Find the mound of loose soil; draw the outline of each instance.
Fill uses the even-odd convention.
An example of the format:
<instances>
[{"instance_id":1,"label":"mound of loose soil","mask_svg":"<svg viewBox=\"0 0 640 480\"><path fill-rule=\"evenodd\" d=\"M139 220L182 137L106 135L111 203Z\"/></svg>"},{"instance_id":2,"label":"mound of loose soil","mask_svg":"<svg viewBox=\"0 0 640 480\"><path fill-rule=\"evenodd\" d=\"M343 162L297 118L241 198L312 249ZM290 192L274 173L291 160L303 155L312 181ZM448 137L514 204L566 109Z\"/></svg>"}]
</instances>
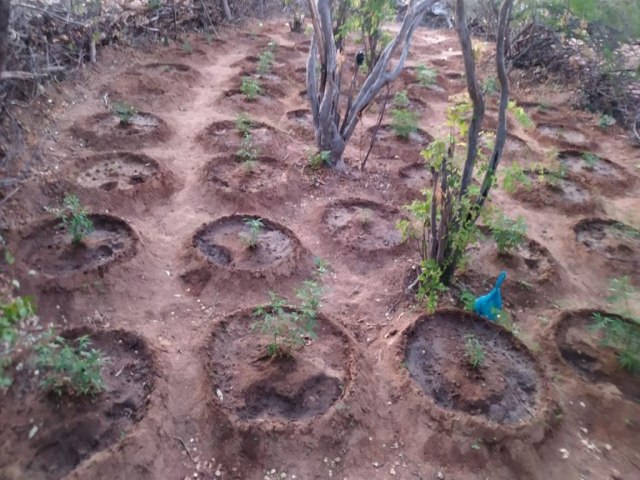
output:
<instances>
[{"instance_id":1,"label":"mound of loose soil","mask_svg":"<svg viewBox=\"0 0 640 480\"><path fill-rule=\"evenodd\" d=\"M575 127L568 126L558 123L542 123L537 126L536 131L539 140L544 143L567 149L584 149L589 150L594 145L588 134Z\"/></svg>"},{"instance_id":2,"label":"mound of loose soil","mask_svg":"<svg viewBox=\"0 0 640 480\"><path fill-rule=\"evenodd\" d=\"M62 276L74 273L83 273L103 268L112 263L130 258L136 254L137 238L130 226L122 220L108 215L98 214L89 214L94 227L93 231L83 239L79 245L73 245L71 237L60 219L51 219L32 227L23 238L18 247L18 252L21 258L34 270L55 276Z\"/></svg>"},{"instance_id":3,"label":"mound of loose soil","mask_svg":"<svg viewBox=\"0 0 640 480\"><path fill-rule=\"evenodd\" d=\"M288 122L292 127L293 132L300 138L303 140L313 140L314 136L313 127L313 120L311 112L309 109L298 109L296 110L292 110L286 113L286 115Z\"/></svg>"},{"instance_id":4,"label":"mound of loose soil","mask_svg":"<svg viewBox=\"0 0 640 480\"><path fill-rule=\"evenodd\" d=\"M511 424L529 419L535 414L539 396L538 389L542 379L530 354L514 337L494 324L475 315L460 311L442 311L429 316L420 317L406 335L406 365L411 377L436 404L448 409L465 412L475 416L483 416L496 423ZM480 343L485 355L482 365L477 369L471 367L466 357L465 341L472 334Z\"/></svg>"},{"instance_id":5,"label":"mound of loose soil","mask_svg":"<svg viewBox=\"0 0 640 480\"><path fill-rule=\"evenodd\" d=\"M294 352L292 357L271 358L266 355L267 345L271 338L256 332L253 326L257 319L249 310L227 317L216 325L206 348L207 366L214 400L221 409L242 420L291 421L303 421L327 412L343 395L351 379L352 360L347 336L336 326L323 316L319 316L315 329L317 339L306 339L305 345Z\"/></svg>"},{"instance_id":6,"label":"mound of loose soil","mask_svg":"<svg viewBox=\"0 0 640 480\"><path fill-rule=\"evenodd\" d=\"M128 332L119 330L97 332L77 331L68 332L65 337L72 338L89 333L92 341L92 347L100 350L108 360L102 370L105 391L92 398L57 397L53 394L46 394L39 387L40 377L34 373L35 365L27 365L18 374L3 401L3 407L0 413L0 427L2 434L0 453L0 478L28 478L32 480L56 480L64 477L82 461L122 439L133 424L139 421L144 415L149 396L154 386L154 374L151 354L142 339Z\"/></svg>"},{"instance_id":7,"label":"mound of loose soil","mask_svg":"<svg viewBox=\"0 0 640 480\"><path fill-rule=\"evenodd\" d=\"M522 139L514 135L508 134L506 139L503 153L505 166L510 165L514 162L523 168L531 167L535 164L540 161L540 155L533 151L529 145Z\"/></svg>"},{"instance_id":8,"label":"mound of loose soil","mask_svg":"<svg viewBox=\"0 0 640 480\"><path fill-rule=\"evenodd\" d=\"M123 125L116 114L108 112L102 112L94 115L87 119L72 126L71 133L90 147L102 150L112 150L116 145L118 149L134 149L153 145L165 141L170 135L170 131L165 121L151 113L139 112L132 116L128 125Z\"/></svg>"},{"instance_id":9,"label":"mound of loose soil","mask_svg":"<svg viewBox=\"0 0 640 480\"><path fill-rule=\"evenodd\" d=\"M419 158L420 151L427 147L433 141L433 137L425 131L419 128L406 139L397 136L391 125L381 125L377 130L376 142L373 151L376 155L384 157L398 157L405 160L414 160ZM370 137L374 132L376 127L370 127L368 130Z\"/></svg>"},{"instance_id":10,"label":"mound of loose soil","mask_svg":"<svg viewBox=\"0 0 640 480\"><path fill-rule=\"evenodd\" d=\"M146 155L127 152L117 152L92 156L77 162L81 170L76 180L79 185L88 188L96 188L104 190L126 190L134 188L148 181L159 172L159 163Z\"/></svg>"},{"instance_id":11,"label":"mound of loose soil","mask_svg":"<svg viewBox=\"0 0 640 480\"><path fill-rule=\"evenodd\" d=\"M234 215L221 218L213 222L204 225L193 235L193 244L208 261L216 265L234 270L249 271L262 271L292 260L299 243L292 231L270 220L253 216ZM250 248L245 241L249 236L249 227L244 223L248 220L260 218L264 226L257 237L257 246Z\"/></svg>"},{"instance_id":12,"label":"mound of loose soil","mask_svg":"<svg viewBox=\"0 0 640 480\"><path fill-rule=\"evenodd\" d=\"M600 187L603 193L615 194L619 192L621 188L630 186L634 182L634 177L622 167L604 158L596 157L593 164L588 163L584 156L590 152L582 152L573 150L561 151L559 155L559 160L567 169L570 173L574 175L587 185L594 185Z\"/></svg>"},{"instance_id":13,"label":"mound of loose soil","mask_svg":"<svg viewBox=\"0 0 640 480\"><path fill-rule=\"evenodd\" d=\"M424 162L416 162L404 167L399 170L399 175L402 181L407 187L415 192L420 192L431 187L432 177Z\"/></svg>"},{"instance_id":14,"label":"mound of loose soil","mask_svg":"<svg viewBox=\"0 0 640 480\"><path fill-rule=\"evenodd\" d=\"M563 359L582 377L592 382L613 384L626 396L636 402L640 403L640 373L633 374L623 369L619 364L617 354L613 348L602 345L599 334L591 329L595 322L594 314L598 313L604 316L620 317L602 312L583 310L565 313L557 326L555 342Z\"/></svg>"},{"instance_id":15,"label":"mound of loose soil","mask_svg":"<svg viewBox=\"0 0 640 480\"><path fill-rule=\"evenodd\" d=\"M617 271L631 274L635 279L640 279L640 231L617 221L606 219L582 219L574 227L577 242L583 245L592 252L604 257Z\"/></svg>"},{"instance_id":16,"label":"mound of loose soil","mask_svg":"<svg viewBox=\"0 0 640 480\"><path fill-rule=\"evenodd\" d=\"M372 251L392 248L401 244L403 238L395 225L400 218L399 213L393 209L377 203L363 200L347 200L334 202L324 211L323 220L330 233L338 242L356 249Z\"/></svg>"},{"instance_id":17,"label":"mound of loose soil","mask_svg":"<svg viewBox=\"0 0 640 480\"><path fill-rule=\"evenodd\" d=\"M236 128L233 121L219 121L211 124L203 131L198 135L197 140L207 149L215 152L219 154L235 154L241 145L242 135ZM252 121L252 127L250 132L253 146L258 150L258 154L262 156L279 157L288 141L286 135L270 126L260 122Z\"/></svg>"},{"instance_id":18,"label":"mound of loose soil","mask_svg":"<svg viewBox=\"0 0 640 480\"><path fill-rule=\"evenodd\" d=\"M276 159L269 157L259 157L254 161L240 162L234 157L226 156L214 158L204 167L203 178L207 182L230 193L240 192L251 193L273 190L276 184L287 182L287 172Z\"/></svg>"},{"instance_id":19,"label":"mound of loose soil","mask_svg":"<svg viewBox=\"0 0 640 480\"><path fill-rule=\"evenodd\" d=\"M522 202L527 203L537 208L555 208L569 214L586 213L592 212L595 208L595 201L588 190L575 181L570 178L555 178L550 176L549 171L545 170L542 172L525 170L525 174L530 178L531 185L520 185L513 194L513 197Z\"/></svg>"}]
</instances>

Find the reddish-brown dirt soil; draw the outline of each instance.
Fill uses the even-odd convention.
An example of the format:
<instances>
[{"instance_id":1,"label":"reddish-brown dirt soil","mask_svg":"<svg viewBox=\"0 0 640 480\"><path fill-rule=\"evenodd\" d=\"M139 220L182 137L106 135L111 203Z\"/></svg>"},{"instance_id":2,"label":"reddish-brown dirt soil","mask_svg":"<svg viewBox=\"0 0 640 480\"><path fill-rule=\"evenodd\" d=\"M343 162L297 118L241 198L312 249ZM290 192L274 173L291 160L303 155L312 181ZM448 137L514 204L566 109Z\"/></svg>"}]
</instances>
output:
<instances>
[{"instance_id":1,"label":"reddish-brown dirt soil","mask_svg":"<svg viewBox=\"0 0 640 480\"><path fill-rule=\"evenodd\" d=\"M405 88L419 116L420 135L402 142L386 127L363 172L358 169L380 110L378 101L365 112L345 155L347 172L308 168L308 158L314 152L303 75L309 38L290 33L282 20L219 30L221 40L210 42L197 34L151 51L112 46L99 51L98 61L48 89L28 109L16 104L14 115L28 127L27 145L32 178L1 205L0 228L17 262L2 272L21 281L20 293L36 297L41 321L58 329L91 328L95 342L113 361L104 371L110 390L92 403L65 401L59 409L20 378L2 399L0 478L136 479L366 479L631 479L640 476L640 406L614 378L594 378L577 371L562 359L557 333L566 312L605 309L609 279L628 273L639 286L637 231L640 227L639 152L618 127L599 129L596 116L572 109L572 92L565 86L522 87L518 72L512 72L513 95L539 125L527 129L510 117L510 141L501 166L518 163L522 169L558 171L564 161L568 175L553 188L534 182L528 195L508 194L498 182L489 201L512 217L526 217L528 243L510 255L500 256L486 239L470 247L465 269L458 273L452 293L468 288L475 294L487 293L501 269L509 273L502 292L520 337L472 320L436 320L441 330L431 335L422 304L404 293L418 257L394 227L430 178L417 168L423 146L450 133L446 118L449 96L465 92L462 58L455 32L417 28L407 64L412 69L422 64L437 70L436 83L428 88L416 84L415 70L408 70L392 87L391 94ZM250 310L266 302L270 290L294 301L296 290L312 273L314 256L332 266L325 278L317 341L311 340L288 362L263 360L264 339L250 331ZM424 350L435 345L439 371L455 382L440 405L413 380L405 367L407 332L420 332ZM42 208L59 206L66 192L76 192L99 227L75 250L53 216ZM270 42L278 42L272 74L259 79L265 94L249 103L239 91L242 76L255 70L257 58ZM487 348L489 362L481 380L463 367L461 338L469 324ZM234 122L242 111L250 118L256 165L247 165L238 154L243 139ZM264 242L252 253L239 239L245 217L264 219ZM126 127L104 104L123 100L142 112ZM605 161L591 170L578 167L568 152L594 153ZM142 356L105 338L140 338ZM589 354L613 369L610 353L593 345ZM439 307L461 306L456 298L444 294ZM27 437L33 420L40 427L31 440ZM486 126L496 118L490 100ZM634 230L612 231L613 221ZM345 52L346 60L355 56L356 44ZM189 54L181 46L187 39L193 48ZM132 405L131 415L116 405Z\"/></svg>"}]
</instances>

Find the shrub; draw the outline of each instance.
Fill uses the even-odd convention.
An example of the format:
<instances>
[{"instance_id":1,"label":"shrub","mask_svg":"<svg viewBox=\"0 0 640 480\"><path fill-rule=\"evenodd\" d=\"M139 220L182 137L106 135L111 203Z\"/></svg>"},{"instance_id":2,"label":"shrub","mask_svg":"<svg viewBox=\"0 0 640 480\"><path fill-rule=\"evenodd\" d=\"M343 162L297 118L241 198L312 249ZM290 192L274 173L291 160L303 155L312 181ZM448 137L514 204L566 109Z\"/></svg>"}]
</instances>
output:
<instances>
[{"instance_id":1,"label":"shrub","mask_svg":"<svg viewBox=\"0 0 640 480\"><path fill-rule=\"evenodd\" d=\"M241 89L242 94L244 95L246 100L251 102L256 100L256 98L260 95L262 90L256 79L246 76L242 78Z\"/></svg>"},{"instance_id":2,"label":"shrub","mask_svg":"<svg viewBox=\"0 0 640 480\"><path fill-rule=\"evenodd\" d=\"M322 151L311 155L308 163L310 168L314 169L318 169L325 165L328 165L330 160L330 151Z\"/></svg>"},{"instance_id":3,"label":"shrub","mask_svg":"<svg viewBox=\"0 0 640 480\"><path fill-rule=\"evenodd\" d=\"M392 110L392 127L396 135L401 138L407 139L418 130L418 115L413 111L402 108L399 108Z\"/></svg>"},{"instance_id":4,"label":"shrub","mask_svg":"<svg viewBox=\"0 0 640 480\"><path fill-rule=\"evenodd\" d=\"M86 209L82 206L78 197L74 194L66 194L64 199L62 208L52 210L62 221L67 231L71 236L73 245L79 245L85 237L92 232L94 228L93 223L87 214Z\"/></svg>"},{"instance_id":5,"label":"shrub","mask_svg":"<svg viewBox=\"0 0 640 480\"><path fill-rule=\"evenodd\" d=\"M5 388L11 385L12 379L6 371L7 367L12 364L12 355L16 344L22 332L21 323L35 315L35 306L32 297L24 296L26 297L18 297L7 303L0 301L0 388Z\"/></svg>"},{"instance_id":6,"label":"shrub","mask_svg":"<svg viewBox=\"0 0 640 480\"><path fill-rule=\"evenodd\" d=\"M617 353L619 365L624 369L630 372L636 372L640 370L640 324L630 320L626 321L618 317L607 316L596 313L594 316L593 330L601 335L601 345L613 348Z\"/></svg>"},{"instance_id":7,"label":"shrub","mask_svg":"<svg viewBox=\"0 0 640 480\"><path fill-rule=\"evenodd\" d=\"M410 102L406 91L402 90L395 93L393 103L395 107L400 108L405 108L409 106Z\"/></svg>"},{"instance_id":8,"label":"shrub","mask_svg":"<svg viewBox=\"0 0 640 480\"><path fill-rule=\"evenodd\" d=\"M259 219L249 218L244 221L246 227L248 228L248 232L244 232L240 234L241 241L246 244L248 248L253 249L257 247L259 242L259 236L262 231L264 227L264 223Z\"/></svg>"},{"instance_id":9,"label":"shrub","mask_svg":"<svg viewBox=\"0 0 640 480\"><path fill-rule=\"evenodd\" d=\"M266 50L261 52L259 56L258 65L258 73L262 75L266 75L271 72L272 66L274 59L274 53L270 50Z\"/></svg>"},{"instance_id":10,"label":"shrub","mask_svg":"<svg viewBox=\"0 0 640 480\"><path fill-rule=\"evenodd\" d=\"M77 338L74 342L58 336L47 342L41 344L36 347L38 358L37 362L44 378L41 383L42 388L48 391L52 391L58 395L67 394L73 396L94 395L104 391L104 384L102 376L102 367L106 361L99 350L89 348L92 343L87 335Z\"/></svg>"}]
</instances>

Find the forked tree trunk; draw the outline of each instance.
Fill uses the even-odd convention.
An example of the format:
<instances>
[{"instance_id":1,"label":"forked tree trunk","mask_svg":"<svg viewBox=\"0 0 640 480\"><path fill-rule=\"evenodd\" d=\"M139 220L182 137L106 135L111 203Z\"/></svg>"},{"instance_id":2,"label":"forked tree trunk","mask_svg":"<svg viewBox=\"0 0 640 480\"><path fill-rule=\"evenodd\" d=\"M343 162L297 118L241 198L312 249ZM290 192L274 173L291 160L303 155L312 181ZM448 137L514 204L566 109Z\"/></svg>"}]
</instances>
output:
<instances>
[{"instance_id":1,"label":"forked tree trunk","mask_svg":"<svg viewBox=\"0 0 640 480\"><path fill-rule=\"evenodd\" d=\"M11 0L0 0L0 77L8 60L8 47L9 41L8 34L10 14L10 6Z\"/></svg>"},{"instance_id":2,"label":"forked tree trunk","mask_svg":"<svg viewBox=\"0 0 640 480\"><path fill-rule=\"evenodd\" d=\"M379 60L374 66L354 98L346 98L340 94L340 86L343 63L349 60L338 57L331 13L331 0L308 0L314 29L307 67L307 90L313 118L316 144L319 151L328 151L330 164L339 169L345 169L343 153L364 111L383 87L393 81L401 72L410 47L410 41L415 28L427 9L433 5L436 0L413 0L407 11L398 34L381 53ZM399 51L399 57L395 65L391 66L391 59Z\"/></svg>"}]
</instances>

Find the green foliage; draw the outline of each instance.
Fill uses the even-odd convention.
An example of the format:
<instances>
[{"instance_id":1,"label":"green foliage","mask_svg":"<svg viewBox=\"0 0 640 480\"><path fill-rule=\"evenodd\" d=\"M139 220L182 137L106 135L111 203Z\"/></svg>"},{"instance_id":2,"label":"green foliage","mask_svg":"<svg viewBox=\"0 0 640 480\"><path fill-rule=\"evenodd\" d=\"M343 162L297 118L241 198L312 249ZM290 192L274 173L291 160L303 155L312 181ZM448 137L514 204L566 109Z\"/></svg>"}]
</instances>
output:
<instances>
[{"instance_id":1,"label":"green foliage","mask_svg":"<svg viewBox=\"0 0 640 480\"><path fill-rule=\"evenodd\" d=\"M259 155L259 150L253 143L253 136L249 133L244 133L239 149L236 151L236 155L244 162L255 162Z\"/></svg>"},{"instance_id":2,"label":"green foliage","mask_svg":"<svg viewBox=\"0 0 640 480\"><path fill-rule=\"evenodd\" d=\"M246 113L242 112L236 117L235 124L236 129L244 136L250 133L252 126L252 122Z\"/></svg>"},{"instance_id":3,"label":"green foliage","mask_svg":"<svg viewBox=\"0 0 640 480\"><path fill-rule=\"evenodd\" d=\"M591 152L586 152L581 155L582 160L585 162L587 170L593 170L600 160L599 156Z\"/></svg>"},{"instance_id":4,"label":"green foliage","mask_svg":"<svg viewBox=\"0 0 640 480\"><path fill-rule=\"evenodd\" d=\"M132 119L138 112L136 108L124 102L115 102L112 106L112 111L118 116L121 125L126 126L130 125Z\"/></svg>"},{"instance_id":5,"label":"green foliage","mask_svg":"<svg viewBox=\"0 0 640 480\"><path fill-rule=\"evenodd\" d=\"M72 236L72 244L77 245L81 243L85 236L89 235L94 229L93 223L87 214L86 209L82 206L78 197L74 194L66 194L63 203L63 207L59 209L49 209L61 219L68 233Z\"/></svg>"},{"instance_id":6,"label":"green foliage","mask_svg":"<svg viewBox=\"0 0 640 480\"><path fill-rule=\"evenodd\" d=\"M604 115L601 115L598 121L598 126L603 128L607 128L612 126L616 124L616 119L611 116L606 114L602 114Z\"/></svg>"},{"instance_id":7,"label":"green foliage","mask_svg":"<svg viewBox=\"0 0 640 480\"><path fill-rule=\"evenodd\" d=\"M309 156L308 164L310 168L316 170L320 168L325 165L330 165L330 157L331 151L321 151Z\"/></svg>"},{"instance_id":8,"label":"green foliage","mask_svg":"<svg viewBox=\"0 0 640 480\"><path fill-rule=\"evenodd\" d=\"M480 342L476 336L472 334L466 336L465 345L465 356L468 364L472 369L477 370L482 367L485 361L486 356L483 348Z\"/></svg>"},{"instance_id":9,"label":"green foliage","mask_svg":"<svg viewBox=\"0 0 640 480\"><path fill-rule=\"evenodd\" d=\"M147 9L150 10L155 10L161 7L161 0L147 0Z\"/></svg>"},{"instance_id":10,"label":"green foliage","mask_svg":"<svg viewBox=\"0 0 640 480\"><path fill-rule=\"evenodd\" d=\"M254 316L259 319L252 325L252 329L268 336L270 340L267 346L267 356L272 357L287 357L292 355L294 350L303 346L306 339L315 339L316 335L314 331L317 320L317 316L323 291L321 284L316 280L306 280L296 293L299 303L298 307L289 307L286 300L272 292L269 293L271 303L265 307L259 307L254 312ZM313 276L320 277L324 271L319 266Z\"/></svg>"},{"instance_id":11,"label":"green foliage","mask_svg":"<svg viewBox=\"0 0 640 480\"><path fill-rule=\"evenodd\" d=\"M261 95L262 90L257 80L251 77L246 76L242 78L241 88L240 89L242 93L247 101L252 102L256 100L259 95Z\"/></svg>"},{"instance_id":12,"label":"green foliage","mask_svg":"<svg viewBox=\"0 0 640 480\"><path fill-rule=\"evenodd\" d=\"M248 232L242 232L240 235L241 241L246 244L248 248L253 249L257 247L259 242L259 236L262 231L264 227L264 223L260 220L262 219L246 218L244 224L248 228Z\"/></svg>"},{"instance_id":13,"label":"green foliage","mask_svg":"<svg viewBox=\"0 0 640 480\"><path fill-rule=\"evenodd\" d=\"M16 345L19 342L20 338L25 335L25 327L24 322L28 320L34 316L36 311L34 302L32 297L26 296L22 297L17 297L7 302L0 301L0 389L10 386L12 382L12 378L6 369L12 364L13 353Z\"/></svg>"},{"instance_id":14,"label":"green foliage","mask_svg":"<svg viewBox=\"0 0 640 480\"><path fill-rule=\"evenodd\" d=\"M189 41L185 41L182 45L182 52L187 55L189 55L193 53L193 47Z\"/></svg>"},{"instance_id":15,"label":"green foliage","mask_svg":"<svg viewBox=\"0 0 640 480\"><path fill-rule=\"evenodd\" d=\"M503 184L503 189L508 193L512 193L516 191L519 185L523 185L530 189L532 183L531 180L517 162L513 161L510 166L504 169Z\"/></svg>"},{"instance_id":16,"label":"green foliage","mask_svg":"<svg viewBox=\"0 0 640 480\"><path fill-rule=\"evenodd\" d=\"M52 391L58 395L66 394L73 396L96 395L104 390L104 384L102 376L102 367L106 361L99 350L89 348L91 344L90 338L86 335L80 337L74 342L58 336L37 346L36 351L38 355L37 363L43 377L41 387L48 391Z\"/></svg>"},{"instance_id":17,"label":"green foliage","mask_svg":"<svg viewBox=\"0 0 640 480\"><path fill-rule=\"evenodd\" d=\"M519 106L516 101L509 101L508 105L508 109L516 118L516 119L524 128L529 129L535 127L533 122L526 112L523 107Z\"/></svg>"},{"instance_id":18,"label":"green foliage","mask_svg":"<svg viewBox=\"0 0 640 480\"><path fill-rule=\"evenodd\" d=\"M407 139L418 130L418 115L414 112L410 110L402 108L396 108L391 111L392 117L392 121L391 125L396 135L401 138Z\"/></svg>"},{"instance_id":19,"label":"green foliage","mask_svg":"<svg viewBox=\"0 0 640 480\"><path fill-rule=\"evenodd\" d=\"M596 313L594 316L594 322L593 329L601 335L601 344L605 346L613 348L617 352L619 365L627 371L634 372L640 371L640 323L631 320L626 321L618 317L606 316Z\"/></svg>"},{"instance_id":20,"label":"green foliage","mask_svg":"<svg viewBox=\"0 0 640 480\"><path fill-rule=\"evenodd\" d=\"M487 216L487 223L493 239L495 240L499 253L504 253L517 247L522 244L526 237L527 226L523 217L519 216L514 220L508 217L501 211L495 210L492 214Z\"/></svg>"},{"instance_id":21,"label":"green foliage","mask_svg":"<svg viewBox=\"0 0 640 480\"><path fill-rule=\"evenodd\" d=\"M266 75L271 73L272 68L274 61L274 54L272 50L268 49L260 53L258 63L258 73L261 75Z\"/></svg>"},{"instance_id":22,"label":"green foliage","mask_svg":"<svg viewBox=\"0 0 640 480\"><path fill-rule=\"evenodd\" d=\"M485 79L482 84L482 89L485 95L492 96L496 94L498 90L499 85L496 77L490 76Z\"/></svg>"},{"instance_id":23,"label":"green foliage","mask_svg":"<svg viewBox=\"0 0 640 480\"><path fill-rule=\"evenodd\" d=\"M402 90L395 93L393 103L395 107L400 108L405 108L409 106L410 102L406 91Z\"/></svg>"},{"instance_id":24,"label":"green foliage","mask_svg":"<svg viewBox=\"0 0 640 480\"><path fill-rule=\"evenodd\" d=\"M418 277L418 292L417 296L419 300L426 302L426 307L429 312L435 311L440 294L446 292L447 288L442 281L442 268L435 260L429 259L421 261Z\"/></svg>"},{"instance_id":25,"label":"green foliage","mask_svg":"<svg viewBox=\"0 0 640 480\"><path fill-rule=\"evenodd\" d=\"M460 300L463 304L463 306L464 310L472 312L474 309L475 302L476 300L476 296L471 292L467 290L467 291L462 292L461 297L460 295Z\"/></svg>"},{"instance_id":26,"label":"green foliage","mask_svg":"<svg viewBox=\"0 0 640 480\"><path fill-rule=\"evenodd\" d=\"M416 77L420 86L425 87L429 87L434 85L436 81L437 77L437 72L435 69L428 67L424 65L418 65L416 68Z\"/></svg>"},{"instance_id":27,"label":"green foliage","mask_svg":"<svg viewBox=\"0 0 640 480\"><path fill-rule=\"evenodd\" d=\"M519 332L515 326L511 317L507 311L503 309L499 310L494 310L494 314L495 312L496 318L495 323L501 326L506 330L511 333L515 335L519 335Z\"/></svg>"}]
</instances>

